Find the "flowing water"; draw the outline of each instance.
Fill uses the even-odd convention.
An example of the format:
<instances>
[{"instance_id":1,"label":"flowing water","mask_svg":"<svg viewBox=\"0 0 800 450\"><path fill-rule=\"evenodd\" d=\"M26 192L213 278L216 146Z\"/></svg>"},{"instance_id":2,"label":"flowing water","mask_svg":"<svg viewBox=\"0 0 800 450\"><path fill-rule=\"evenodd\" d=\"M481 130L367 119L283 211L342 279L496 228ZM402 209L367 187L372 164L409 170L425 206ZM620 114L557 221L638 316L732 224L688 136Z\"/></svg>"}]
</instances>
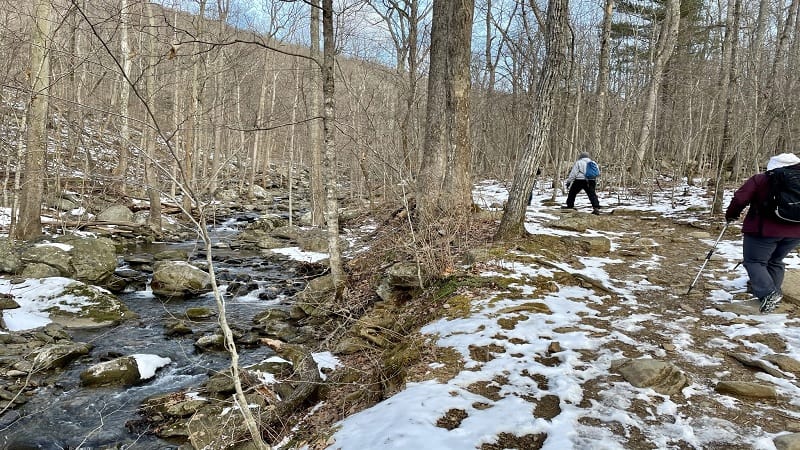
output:
<instances>
[{"instance_id":1,"label":"flowing water","mask_svg":"<svg viewBox=\"0 0 800 450\"><path fill-rule=\"evenodd\" d=\"M89 357L80 359L69 365L54 385L39 389L23 407L12 412L20 418L10 424L0 424L0 447L4 449L106 449L110 448L153 449L177 448L177 446L149 434L135 435L128 432L125 423L140 418L137 409L142 400L152 395L168 393L202 384L209 374L227 368L229 360L225 352L198 352L193 345L198 335L213 332L217 327L216 320L191 324L195 334L184 337L166 337L164 324L167 319L185 317L185 309L201 305L216 310L215 300L211 294L189 299L165 302L153 297L148 290L123 294L119 297L141 318L110 329L70 332L75 341L90 342L95 346ZM259 288L244 296L227 299L227 318L231 325L246 330L251 325L254 314L280 303L305 284L296 271L297 266L290 261L266 260L257 255L222 248L213 252L218 279L243 278L257 282ZM80 385L79 374L105 358L144 353L167 357L173 361L157 372L155 377L133 387L84 388ZM138 248L134 252L153 253L165 249L183 249L192 253L195 259L205 260L203 251L197 251L195 243L181 243ZM240 349L241 366L245 366L262 361L273 353L267 347ZM223 242L231 236L232 228L228 226L215 230L215 242ZM275 298L271 300L261 300L258 293L270 292L265 298ZM226 288L225 281L220 281L221 290Z\"/></svg>"}]
</instances>

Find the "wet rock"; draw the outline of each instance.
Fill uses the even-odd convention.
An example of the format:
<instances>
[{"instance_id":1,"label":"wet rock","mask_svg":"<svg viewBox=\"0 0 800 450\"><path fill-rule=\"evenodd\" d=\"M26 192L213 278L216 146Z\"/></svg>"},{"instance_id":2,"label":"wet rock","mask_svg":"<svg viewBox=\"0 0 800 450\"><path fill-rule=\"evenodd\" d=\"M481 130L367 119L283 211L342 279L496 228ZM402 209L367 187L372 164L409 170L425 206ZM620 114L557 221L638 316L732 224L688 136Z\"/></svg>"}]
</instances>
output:
<instances>
[{"instance_id":1,"label":"wet rock","mask_svg":"<svg viewBox=\"0 0 800 450\"><path fill-rule=\"evenodd\" d=\"M211 291L210 278L209 274L186 262L174 261L162 261L155 264L151 286L154 295L164 298L178 298L205 293Z\"/></svg>"},{"instance_id":2,"label":"wet rock","mask_svg":"<svg viewBox=\"0 0 800 450\"><path fill-rule=\"evenodd\" d=\"M188 308L185 312L186 317L191 320L203 320L211 318L216 316L216 311L208 307L191 307L193 308Z\"/></svg>"},{"instance_id":3,"label":"wet rock","mask_svg":"<svg viewBox=\"0 0 800 450\"><path fill-rule=\"evenodd\" d=\"M81 356L87 355L93 347L91 344L83 343L56 343L46 345L36 351L33 365L39 370L46 370L54 368L60 368L66 366L67 364Z\"/></svg>"},{"instance_id":4,"label":"wet rock","mask_svg":"<svg viewBox=\"0 0 800 450\"><path fill-rule=\"evenodd\" d=\"M202 351L217 350L215 351L225 350L225 345L224 347L225 340L224 336L220 334L213 334L211 335L203 336L198 339L195 343L195 347Z\"/></svg>"},{"instance_id":5,"label":"wet rock","mask_svg":"<svg viewBox=\"0 0 800 450\"><path fill-rule=\"evenodd\" d=\"M156 253L153 257L155 261L187 261L189 257L187 252L185 250L177 249L170 250L166 250Z\"/></svg>"},{"instance_id":6,"label":"wet rock","mask_svg":"<svg viewBox=\"0 0 800 450\"><path fill-rule=\"evenodd\" d=\"M171 337L178 336L188 335L193 333L192 328L187 325L185 321L179 320L174 320L165 323L165 329L164 334Z\"/></svg>"},{"instance_id":7,"label":"wet rock","mask_svg":"<svg viewBox=\"0 0 800 450\"><path fill-rule=\"evenodd\" d=\"M672 395L677 393L688 384L688 377L670 363L658 360L646 358L641 358L637 359L628 359L612 362L612 369L618 372L629 382L636 387L645 388L651 388L660 393L666 395Z\"/></svg>"},{"instance_id":8,"label":"wet rock","mask_svg":"<svg viewBox=\"0 0 800 450\"><path fill-rule=\"evenodd\" d=\"M127 255L122 258L127 263L134 265L148 265L153 264L155 260L154 256L149 254L140 253L138 254Z\"/></svg>"},{"instance_id":9,"label":"wet rock","mask_svg":"<svg viewBox=\"0 0 800 450\"><path fill-rule=\"evenodd\" d=\"M228 285L226 289L226 293L234 297L244 296L253 291L257 290L259 286L256 281L251 281L244 283L237 281L233 281Z\"/></svg>"},{"instance_id":10,"label":"wet rock","mask_svg":"<svg viewBox=\"0 0 800 450\"><path fill-rule=\"evenodd\" d=\"M130 386L136 384L141 378L137 362L135 358L130 356L126 356L108 361L102 362L91 367L80 374L80 378L82 386L95 387L100 386L117 385Z\"/></svg>"},{"instance_id":11,"label":"wet rock","mask_svg":"<svg viewBox=\"0 0 800 450\"><path fill-rule=\"evenodd\" d=\"M727 394L739 397L764 398L774 399L777 398L777 392L773 387L751 382L729 381L720 381L715 387L715 391L722 394Z\"/></svg>"}]
</instances>

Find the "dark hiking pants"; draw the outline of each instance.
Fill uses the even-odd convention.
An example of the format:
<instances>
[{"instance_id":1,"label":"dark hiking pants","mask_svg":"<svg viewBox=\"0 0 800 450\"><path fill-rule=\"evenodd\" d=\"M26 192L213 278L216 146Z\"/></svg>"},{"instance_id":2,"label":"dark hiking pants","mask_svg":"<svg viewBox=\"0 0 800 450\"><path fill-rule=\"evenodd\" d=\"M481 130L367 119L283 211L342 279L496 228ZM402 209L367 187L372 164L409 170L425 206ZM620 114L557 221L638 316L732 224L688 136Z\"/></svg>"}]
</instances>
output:
<instances>
[{"instance_id":1,"label":"dark hiking pants","mask_svg":"<svg viewBox=\"0 0 800 450\"><path fill-rule=\"evenodd\" d=\"M566 203L567 207L573 208L576 196L581 190L585 191L594 209L600 208L599 202L595 191L596 185L596 180L589 180L575 179L570 186Z\"/></svg>"},{"instance_id":2,"label":"dark hiking pants","mask_svg":"<svg viewBox=\"0 0 800 450\"><path fill-rule=\"evenodd\" d=\"M765 237L749 234L743 234L743 264L747 272L751 285L751 292L760 299L776 290L780 292L784 276L784 266L783 259L800 244L800 238L787 238Z\"/></svg>"}]
</instances>

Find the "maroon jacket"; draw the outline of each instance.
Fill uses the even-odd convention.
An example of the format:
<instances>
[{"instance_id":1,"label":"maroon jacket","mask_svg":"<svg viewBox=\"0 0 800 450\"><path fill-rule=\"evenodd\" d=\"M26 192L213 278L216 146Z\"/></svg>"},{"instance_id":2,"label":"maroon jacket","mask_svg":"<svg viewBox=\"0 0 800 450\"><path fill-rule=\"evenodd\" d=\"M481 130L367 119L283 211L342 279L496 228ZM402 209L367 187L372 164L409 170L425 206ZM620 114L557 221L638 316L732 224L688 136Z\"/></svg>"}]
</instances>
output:
<instances>
[{"instance_id":1,"label":"maroon jacket","mask_svg":"<svg viewBox=\"0 0 800 450\"><path fill-rule=\"evenodd\" d=\"M765 237L777 237L800 238L800 224L794 224L780 221L762 213L759 208L765 203L768 192L768 176L764 173L759 173L748 179L734 194L725 214L726 220L733 220L737 219L746 206L751 205L743 223L742 232Z\"/></svg>"}]
</instances>

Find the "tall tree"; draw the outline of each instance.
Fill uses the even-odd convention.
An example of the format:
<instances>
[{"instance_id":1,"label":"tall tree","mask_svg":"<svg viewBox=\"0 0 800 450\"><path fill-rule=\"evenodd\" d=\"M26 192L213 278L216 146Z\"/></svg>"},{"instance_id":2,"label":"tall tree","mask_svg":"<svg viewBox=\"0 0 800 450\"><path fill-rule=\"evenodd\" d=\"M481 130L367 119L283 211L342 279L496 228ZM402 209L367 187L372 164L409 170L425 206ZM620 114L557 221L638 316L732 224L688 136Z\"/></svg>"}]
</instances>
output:
<instances>
[{"instance_id":1,"label":"tall tree","mask_svg":"<svg viewBox=\"0 0 800 450\"><path fill-rule=\"evenodd\" d=\"M322 124L318 118L308 122L311 153L311 207L312 225L317 226L324 224L325 189L322 174L323 145ZM317 118L322 116L321 81L321 70L322 62L320 58L320 0L309 0L311 9L310 30L310 58L309 63L310 99L310 110L311 116Z\"/></svg>"},{"instance_id":2,"label":"tall tree","mask_svg":"<svg viewBox=\"0 0 800 450\"><path fill-rule=\"evenodd\" d=\"M552 123L554 99L557 87L566 77L569 68L570 36L568 0L548 0L547 17L545 25L545 53L540 75L538 79L534 98L531 104L535 105L532 115L531 127L527 144L517 164L512 185L501 222L495 235L495 239L511 239L524 234L524 219L528 196L532 189L535 180L533 175L544 150L544 146L548 139Z\"/></svg>"},{"instance_id":3,"label":"tall tree","mask_svg":"<svg viewBox=\"0 0 800 450\"><path fill-rule=\"evenodd\" d=\"M150 210L148 218L148 224L152 231L159 235L162 230L161 209L161 193L156 172L158 165L156 151L156 142L154 130L158 130L158 125L155 121L155 116L149 116L149 122L150 126L145 135L149 136L145 145L145 157L143 162L146 190L150 205ZM156 94L157 62L156 33L154 31L149 34L147 42L148 57L146 57L144 74L148 103L155 104ZM145 6L145 12L150 30L157 30L153 3L148 2Z\"/></svg>"},{"instance_id":4,"label":"tall tree","mask_svg":"<svg viewBox=\"0 0 800 450\"><path fill-rule=\"evenodd\" d=\"M462 215L469 211L472 203L471 196L470 154L471 150L469 110L470 82L470 50L474 5L474 0L434 0L433 12L425 137L421 167L417 183L417 206L420 219L425 223L429 223L444 215L453 213Z\"/></svg>"},{"instance_id":5,"label":"tall tree","mask_svg":"<svg viewBox=\"0 0 800 450\"><path fill-rule=\"evenodd\" d=\"M129 104L131 87L128 83L131 77L132 53L130 48L128 32L129 26L129 18L130 14L127 0L121 0L119 20L119 29L120 61L123 73L119 75L120 84L119 88L120 128L120 139L121 145L119 151L118 163L114 169L113 175L119 179L115 181L121 192L125 194L126 186L125 177L128 169L130 138Z\"/></svg>"},{"instance_id":6,"label":"tall tree","mask_svg":"<svg viewBox=\"0 0 800 450\"><path fill-rule=\"evenodd\" d=\"M607 133L605 128L608 103L610 47L610 38L613 13L615 4L615 0L605 0L604 12L600 35L600 44L597 83L595 94L597 105L597 118L593 125L594 136L593 141L595 157L599 157L602 153L604 148L604 137Z\"/></svg>"},{"instance_id":7,"label":"tall tree","mask_svg":"<svg viewBox=\"0 0 800 450\"><path fill-rule=\"evenodd\" d=\"M27 144L20 196L18 220L12 233L16 239L27 240L32 239L42 234L41 209L45 176L44 169L48 140L46 127L49 101L50 75L50 56L49 52L51 27L51 2L47 0L36 0L30 52L30 95L27 118Z\"/></svg>"},{"instance_id":8,"label":"tall tree","mask_svg":"<svg viewBox=\"0 0 800 450\"><path fill-rule=\"evenodd\" d=\"M646 155L651 147L657 100L666 65L673 52L677 38L680 21L680 0L667 0L664 20L659 31L657 43L652 63L652 67L642 114L640 133L637 142L631 174L633 179L638 179L642 172Z\"/></svg>"},{"instance_id":9,"label":"tall tree","mask_svg":"<svg viewBox=\"0 0 800 450\"><path fill-rule=\"evenodd\" d=\"M323 166L326 179L325 215L328 237L329 263L334 285L338 293L343 286L345 276L343 268L342 257L339 242L339 224L337 190L335 139L335 92L334 63L335 47L333 0L322 0L323 36L323 63L322 67L323 79L323 93L324 113L323 117L324 145Z\"/></svg>"},{"instance_id":10,"label":"tall tree","mask_svg":"<svg viewBox=\"0 0 800 450\"><path fill-rule=\"evenodd\" d=\"M724 184L723 180L727 178L723 172L736 164L732 163L736 156L732 151L731 145L732 137L731 124L733 113L734 92L731 85L735 82L735 63L738 51L738 34L741 5L741 0L733 0L733 4L729 4L727 13L725 37L723 44L723 55L719 79L719 89L720 103L725 105L723 111L720 142L716 160L717 170L716 183L714 197L712 204L712 214L719 214L722 210L722 200L724 192ZM730 159L731 164L727 164Z\"/></svg>"}]
</instances>

